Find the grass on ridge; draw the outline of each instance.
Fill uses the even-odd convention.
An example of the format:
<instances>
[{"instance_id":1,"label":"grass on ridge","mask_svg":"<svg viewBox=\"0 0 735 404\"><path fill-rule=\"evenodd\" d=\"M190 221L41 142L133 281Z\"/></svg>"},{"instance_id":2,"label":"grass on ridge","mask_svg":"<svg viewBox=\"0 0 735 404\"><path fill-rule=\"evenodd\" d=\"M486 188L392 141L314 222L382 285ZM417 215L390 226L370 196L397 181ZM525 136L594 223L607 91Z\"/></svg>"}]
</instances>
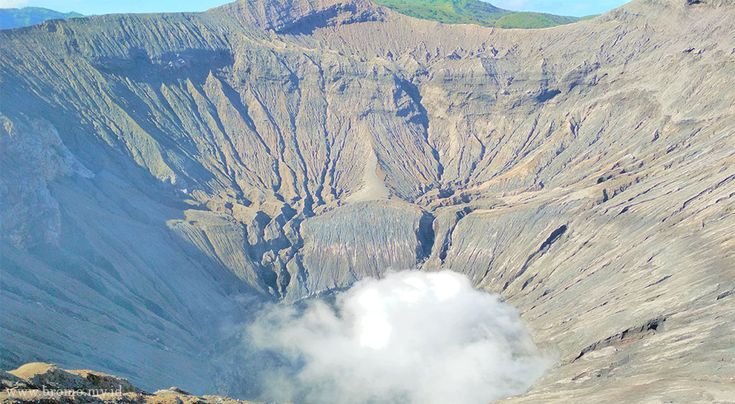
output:
<instances>
[{"instance_id":1,"label":"grass on ridge","mask_svg":"<svg viewBox=\"0 0 735 404\"><path fill-rule=\"evenodd\" d=\"M545 28L574 22L580 20L577 18L530 12L514 12L496 7L489 3L478 0L375 0L377 3L409 16L451 24L474 24L491 27L514 28Z\"/></svg>"}]
</instances>

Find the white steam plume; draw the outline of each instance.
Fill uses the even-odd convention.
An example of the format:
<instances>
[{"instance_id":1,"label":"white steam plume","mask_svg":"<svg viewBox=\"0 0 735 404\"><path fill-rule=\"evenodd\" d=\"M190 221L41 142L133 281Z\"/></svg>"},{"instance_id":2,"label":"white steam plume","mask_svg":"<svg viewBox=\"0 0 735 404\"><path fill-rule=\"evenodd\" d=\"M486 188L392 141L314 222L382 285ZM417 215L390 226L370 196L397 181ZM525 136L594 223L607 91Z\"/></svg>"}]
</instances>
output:
<instances>
[{"instance_id":1,"label":"white steam plume","mask_svg":"<svg viewBox=\"0 0 735 404\"><path fill-rule=\"evenodd\" d=\"M452 272L431 272L406 271L389 274L382 280L369 279L359 282L347 291L338 295L332 304L319 300L309 302L301 309L280 306L270 310L250 327L251 342L259 348L277 353L289 366L275 369L264 376L265 399L311 403L448 403L467 404L482 403L524 392L545 370L550 362L540 354L514 308L500 301L497 296L474 289L466 276Z\"/></svg>"}]
</instances>

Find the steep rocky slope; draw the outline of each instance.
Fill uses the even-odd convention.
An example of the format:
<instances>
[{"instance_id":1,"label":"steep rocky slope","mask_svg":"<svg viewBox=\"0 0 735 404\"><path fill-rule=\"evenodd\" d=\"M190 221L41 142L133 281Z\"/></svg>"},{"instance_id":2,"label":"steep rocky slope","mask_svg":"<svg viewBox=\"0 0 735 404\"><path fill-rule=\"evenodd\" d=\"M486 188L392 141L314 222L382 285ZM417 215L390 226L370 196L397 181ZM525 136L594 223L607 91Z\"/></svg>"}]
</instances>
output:
<instances>
[{"instance_id":1,"label":"steep rocky slope","mask_svg":"<svg viewBox=\"0 0 735 404\"><path fill-rule=\"evenodd\" d=\"M523 400L724 400L735 395L733 337L735 282L735 90L735 4L729 0L697 1L639 0L594 20L540 31L501 30L412 19L363 0L240 1L202 14L116 15L47 23L31 29L0 32L0 307L0 362L5 368L40 359L119 373L148 389L174 384L202 392L213 387L213 356L260 302L275 300L294 301L396 268L451 269L468 274L478 286L500 293L523 312L541 346L558 354L558 364Z\"/></svg>"}]
</instances>

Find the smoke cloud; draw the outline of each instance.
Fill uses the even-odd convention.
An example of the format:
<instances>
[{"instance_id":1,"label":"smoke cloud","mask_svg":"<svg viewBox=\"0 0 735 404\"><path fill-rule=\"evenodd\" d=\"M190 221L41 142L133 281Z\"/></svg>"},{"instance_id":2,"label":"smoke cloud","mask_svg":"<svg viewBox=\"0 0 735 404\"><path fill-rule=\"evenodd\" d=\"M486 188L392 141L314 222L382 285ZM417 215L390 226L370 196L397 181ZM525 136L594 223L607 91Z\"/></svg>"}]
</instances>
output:
<instances>
[{"instance_id":1,"label":"smoke cloud","mask_svg":"<svg viewBox=\"0 0 735 404\"><path fill-rule=\"evenodd\" d=\"M250 343L276 356L278 365L262 375L265 399L280 402L290 401L312 403L452 403L465 404L484 403L523 392L540 376L549 364L549 360L540 354L514 308L500 301L497 296L474 289L466 276L452 272L429 272L407 271L390 273L383 280L369 279L358 282L350 289L336 296L333 301L313 300L300 307L277 306L268 310L249 329Z\"/></svg>"}]
</instances>

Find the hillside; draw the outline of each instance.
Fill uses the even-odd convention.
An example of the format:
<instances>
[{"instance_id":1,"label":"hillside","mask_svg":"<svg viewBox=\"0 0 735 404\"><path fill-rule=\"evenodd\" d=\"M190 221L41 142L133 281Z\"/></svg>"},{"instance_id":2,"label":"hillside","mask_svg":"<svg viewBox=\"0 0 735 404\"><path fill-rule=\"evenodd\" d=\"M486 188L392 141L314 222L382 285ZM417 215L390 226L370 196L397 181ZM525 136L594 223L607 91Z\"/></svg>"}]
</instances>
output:
<instances>
[{"instance_id":1,"label":"hillside","mask_svg":"<svg viewBox=\"0 0 735 404\"><path fill-rule=\"evenodd\" d=\"M6 9L0 8L0 29L9 29L30 26L49 20L58 19L65 19L83 16L78 13L63 13L48 9L37 7L25 7L23 8L8 8Z\"/></svg>"},{"instance_id":2,"label":"hillside","mask_svg":"<svg viewBox=\"0 0 735 404\"><path fill-rule=\"evenodd\" d=\"M91 368L122 376L149 392L174 384L194 393L216 393L249 399L258 392L251 375L260 362L242 353L241 329L266 302L288 303L347 287L362 278L380 276L390 269L453 270L466 274L476 287L495 292L519 310L541 348L553 354L556 364L528 393L510 402L725 401L735 395L732 335L735 319L735 94L730 84L735 73L735 4L730 0L703 0L693 5L677 0L638 0L596 19L542 30L501 30L475 25L449 25L413 18L363 0L242 0L202 13L110 15L42 23L29 29L0 31L0 366L6 370L41 359L70 369Z\"/></svg>"},{"instance_id":3,"label":"hillside","mask_svg":"<svg viewBox=\"0 0 735 404\"><path fill-rule=\"evenodd\" d=\"M487 2L476 0L376 0L376 3L390 8L403 14L418 18L437 21L450 24L476 24L489 27L514 28L544 28L571 23L579 20L574 17L568 17L549 14L528 12L516 12L498 8Z\"/></svg>"}]
</instances>

